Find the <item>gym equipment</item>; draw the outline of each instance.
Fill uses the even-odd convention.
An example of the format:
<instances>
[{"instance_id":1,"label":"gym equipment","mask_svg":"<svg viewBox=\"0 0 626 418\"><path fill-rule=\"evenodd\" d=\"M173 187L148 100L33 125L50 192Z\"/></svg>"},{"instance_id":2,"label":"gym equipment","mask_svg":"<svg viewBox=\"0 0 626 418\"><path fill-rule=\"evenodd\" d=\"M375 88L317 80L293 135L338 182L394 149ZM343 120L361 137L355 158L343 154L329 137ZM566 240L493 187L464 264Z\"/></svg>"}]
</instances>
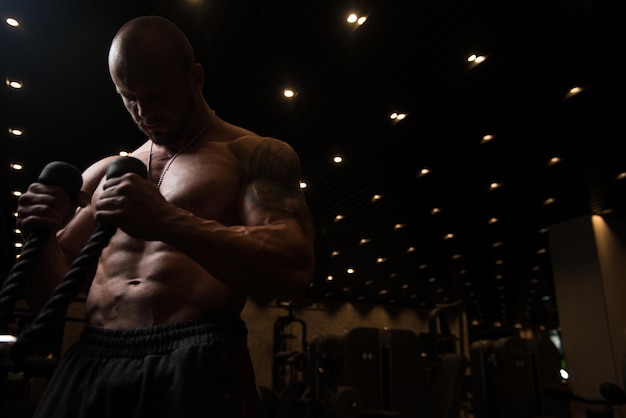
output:
<instances>
[{"instance_id":1,"label":"gym equipment","mask_svg":"<svg viewBox=\"0 0 626 418\"><path fill-rule=\"evenodd\" d=\"M603 406L603 410L587 410L586 414L588 418L614 418L613 406L626 405L626 393L622 388L611 382L603 382L599 388L599 392L602 397L593 399L580 396L576 394L568 387L564 384L559 385L554 383L547 385L543 388L544 394L546 398L556 400L563 402L577 402L589 405L598 405ZM626 377L626 352L622 358L622 368L623 376Z\"/></svg>"},{"instance_id":2,"label":"gym equipment","mask_svg":"<svg viewBox=\"0 0 626 418\"><path fill-rule=\"evenodd\" d=\"M566 418L570 417L569 402L562 397L550 396L545 388L565 388L560 376L560 355L553 343L545 339L530 339L518 337L505 337L492 341L485 340L475 341L470 348L471 387L474 396L472 402L476 418L528 418L545 417Z\"/></svg>"},{"instance_id":3,"label":"gym equipment","mask_svg":"<svg viewBox=\"0 0 626 418\"><path fill-rule=\"evenodd\" d=\"M54 290L52 295L32 321L21 332L15 343L7 345L12 362L16 365L23 363L26 357L37 344L39 338L46 335L65 313L70 302L76 298L85 280L92 280L94 275L101 252L108 244L110 239L117 229L109 225L100 224L87 242L61 282ZM128 172L133 172L146 178L146 166L139 160L132 157L119 157L108 166L106 173L107 178L117 177ZM20 271L20 275L25 276L24 272Z\"/></svg>"},{"instance_id":4,"label":"gym equipment","mask_svg":"<svg viewBox=\"0 0 626 418\"><path fill-rule=\"evenodd\" d=\"M257 390L258 394L259 402L261 418L275 418L278 416L279 406L279 399L277 393L273 389L263 385L257 385Z\"/></svg>"},{"instance_id":5,"label":"gym equipment","mask_svg":"<svg viewBox=\"0 0 626 418\"><path fill-rule=\"evenodd\" d=\"M272 389L280 394L285 388L291 384L299 381L302 365L303 357L307 349L307 335L306 323L301 319L296 318L293 313L293 304L290 302L285 305L288 309L288 315L278 317L274 323L273 336L272 382ZM300 347L293 349L293 345L289 341L299 338L291 332L286 329L295 323L300 326Z\"/></svg>"},{"instance_id":6,"label":"gym equipment","mask_svg":"<svg viewBox=\"0 0 626 418\"><path fill-rule=\"evenodd\" d=\"M464 354L455 352L426 352L437 347L431 344L434 339L421 338L411 330L364 327L357 327L343 333L329 333L316 335L308 345L302 360L302 379L291 383L281 394L278 418L454 418L459 416L466 402L466 373L468 362ZM429 382L425 378L428 367Z\"/></svg>"},{"instance_id":7,"label":"gym equipment","mask_svg":"<svg viewBox=\"0 0 626 418\"><path fill-rule=\"evenodd\" d=\"M428 391L427 414L427 418L455 418L459 417L462 404L465 399L465 373L468 362L466 357L462 354L458 353L445 353L441 357L438 363L432 373L432 381Z\"/></svg>"},{"instance_id":8,"label":"gym equipment","mask_svg":"<svg viewBox=\"0 0 626 418\"><path fill-rule=\"evenodd\" d=\"M362 418L364 412L363 409L363 398L359 391L352 387L340 385L329 389L324 404L324 410L328 418Z\"/></svg>"},{"instance_id":9,"label":"gym equipment","mask_svg":"<svg viewBox=\"0 0 626 418\"><path fill-rule=\"evenodd\" d=\"M411 418L418 417L426 407L426 402L421 360L421 343L416 334L409 330L358 327L341 334L318 334L309 344L303 370L304 379L300 388L299 403L309 402L306 415L291 415L295 417L346 418L371 418L384 417ZM286 402L293 404L293 399L285 398ZM279 418L291 418L288 414Z\"/></svg>"},{"instance_id":10,"label":"gym equipment","mask_svg":"<svg viewBox=\"0 0 626 418\"><path fill-rule=\"evenodd\" d=\"M49 231L34 231L25 241L19 258L14 263L0 291L0 330L5 331L7 327L5 323L10 317L17 301L21 296L26 284L29 275L38 261L40 253L49 237ZM41 172L37 181L44 184L58 186L64 189L70 198L76 199L82 185L82 178L80 172L72 165L59 161L48 163Z\"/></svg>"},{"instance_id":11,"label":"gym equipment","mask_svg":"<svg viewBox=\"0 0 626 418\"><path fill-rule=\"evenodd\" d=\"M22 332L12 348L12 354L14 361L21 362L30 349L37 344L36 338L47 330L65 313L70 302L77 297L85 280L92 280L96 270L98 261L102 251L108 244L117 229L111 225L99 224L95 231L82 249L63 279L33 321ZM138 159L131 157L119 157L108 166L106 173L107 178L119 177L123 174L130 172L146 177L147 172L144 164Z\"/></svg>"}]
</instances>

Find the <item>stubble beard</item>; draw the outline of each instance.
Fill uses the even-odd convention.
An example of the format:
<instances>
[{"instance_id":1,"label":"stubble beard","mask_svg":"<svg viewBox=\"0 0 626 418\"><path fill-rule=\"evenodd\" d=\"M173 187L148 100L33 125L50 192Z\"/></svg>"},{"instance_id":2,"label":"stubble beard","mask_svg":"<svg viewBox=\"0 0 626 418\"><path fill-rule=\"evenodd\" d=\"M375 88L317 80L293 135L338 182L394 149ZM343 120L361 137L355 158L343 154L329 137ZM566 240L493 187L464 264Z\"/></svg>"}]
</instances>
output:
<instances>
[{"instance_id":1,"label":"stubble beard","mask_svg":"<svg viewBox=\"0 0 626 418\"><path fill-rule=\"evenodd\" d=\"M186 109L182 112L182 116L177 124L173 128L166 132L156 134L151 134L144 130L140 123L136 121L135 122L139 130L145 134L153 142L158 145L170 145L179 141L185 133L185 131L190 126L193 116L194 105L193 98L190 94L187 103Z\"/></svg>"}]
</instances>

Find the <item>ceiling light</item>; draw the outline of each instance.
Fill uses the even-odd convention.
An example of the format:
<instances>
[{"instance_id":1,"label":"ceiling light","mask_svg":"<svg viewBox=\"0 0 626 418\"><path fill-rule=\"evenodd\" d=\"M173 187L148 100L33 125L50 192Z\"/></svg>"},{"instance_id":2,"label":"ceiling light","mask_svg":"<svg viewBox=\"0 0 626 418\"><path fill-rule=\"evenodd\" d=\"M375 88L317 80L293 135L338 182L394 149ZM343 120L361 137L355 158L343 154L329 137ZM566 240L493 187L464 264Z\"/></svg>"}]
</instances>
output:
<instances>
[{"instance_id":1,"label":"ceiling light","mask_svg":"<svg viewBox=\"0 0 626 418\"><path fill-rule=\"evenodd\" d=\"M571 97L578 94L582 92L584 90L580 87L576 86L570 89L567 94L566 97Z\"/></svg>"},{"instance_id":2,"label":"ceiling light","mask_svg":"<svg viewBox=\"0 0 626 418\"><path fill-rule=\"evenodd\" d=\"M485 134L487 135L484 135L481 141L481 145L482 144L489 142L494 139L494 136L490 134Z\"/></svg>"},{"instance_id":3,"label":"ceiling light","mask_svg":"<svg viewBox=\"0 0 626 418\"><path fill-rule=\"evenodd\" d=\"M299 184L300 189L306 189L307 187L307 183L302 181L300 181Z\"/></svg>"},{"instance_id":4,"label":"ceiling light","mask_svg":"<svg viewBox=\"0 0 626 418\"><path fill-rule=\"evenodd\" d=\"M479 64L485 61L486 60L486 56L482 55L472 54L467 59L468 62L476 64Z\"/></svg>"},{"instance_id":5,"label":"ceiling light","mask_svg":"<svg viewBox=\"0 0 626 418\"><path fill-rule=\"evenodd\" d=\"M296 94L294 90L287 88L283 90L283 96L286 98L291 98L295 97Z\"/></svg>"},{"instance_id":6,"label":"ceiling light","mask_svg":"<svg viewBox=\"0 0 626 418\"><path fill-rule=\"evenodd\" d=\"M474 63L479 64L485 61L486 60L486 56L480 55L481 56L476 56Z\"/></svg>"},{"instance_id":7,"label":"ceiling light","mask_svg":"<svg viewBox=\"0 0 626 418\"><path fill-rule=\"evenodd\" d=\"M422 168L418 174L418 178L419 177L429 174L431 171L431 170L425 167L423 168Z\"/></svg>"},{"instance_id":8,"label":"ceiling light","mask_svg":"<svg viewBox=\"0 0 626 418\"><path fill-rule=\"evenodd\" d=\"M20 81L6 79L6 85L12 88L16 89L20 89L24 86L23 85Z\"/></svg>"},{"instance_id":9,"label":"ceiling light","mask_svg":"<svg viewBox=\"0 0 626 418\"><path fill-rule=\"evenodd\" d=\"M554 203L555 201L555 199L553 198L549 198L547 199L542 203L545 205L549 205Z\"/></svg>"},{"instance_id":10,"label":"ceiling light","mask_svg":"<svg viewBox=\"0 0 626 418\"><path fill-rule=\"evenodd\" d=\"M19 129L11 128L9 128L8 132L15 136L21 136L23 135L23 131Z\"/></svg>"},{"instance_id":11,"label":"ceiling light","mask_svg":"<svg viewBox=\"0 0 626 418\"><path fill-rule=\"evenodd\" d=\"M363 16L358 16L354 13L351 13L346 19L347 22L351 24L363 25L367 19L367 17Z\"/></svg>"},{"instance_id":12,"label":"ceiling light","mask_svg":"<svg viewBox=\"0 0 626 418\"><path fill-rule=\"evenodd\" d=\"M21 164L15 163L11 163L9 167L17 171L22 170L23 166Z\"/></svg>"},{"instance_id":13,"label":"ceiling light","mask_svg":"<svg viewBox=\"0 0 626 418\"><path fill-rule=\"evenodd\" d=\"M332 158L335 163L341 163L343 160L344 159L340 156L336 156Z\"/></svg>"},{"instance_id":14,"label":"ceiling light","mask_svg":"<svg viewBox=\"0 0 626 418\"><path fill-rule=\"evenodd\" d=\"M550 166L554 165L562 161L561 160L559 157L553 157L549 160L548 165Z\"/></svg>"},{"instance_id":15,"label":"ceiling light","mask_svg":"<svg viewBox=\"0 0 626 418\"><path fill-rule=\"evenodd\" d=\"M8 18L5 20L8 25L14 27L18 27L20 24L18 20L14 18Z\"/></svg>"},{"instance_id":16,"label":"ceiling light","mask_svg":"<svg viewBox=\"0 0 626 418\"><path fill-rule=\"evenodd\" d=\"M12 343L17 341L17 339L15 336L6 334L0 334L0 343Z\"/></svg>"}]
</instances>

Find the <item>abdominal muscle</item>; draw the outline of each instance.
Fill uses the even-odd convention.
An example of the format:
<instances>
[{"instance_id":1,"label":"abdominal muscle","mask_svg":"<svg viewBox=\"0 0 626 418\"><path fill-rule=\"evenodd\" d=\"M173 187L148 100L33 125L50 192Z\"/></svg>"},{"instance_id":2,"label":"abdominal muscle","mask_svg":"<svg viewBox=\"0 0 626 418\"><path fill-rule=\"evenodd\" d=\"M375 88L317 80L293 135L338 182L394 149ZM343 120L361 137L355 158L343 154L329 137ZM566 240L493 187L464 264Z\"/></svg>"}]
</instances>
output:
<instances>
[{"instance_id":1,"label":"abdominal muscle","mask_svg":"<svg viewBox=\"0 0 626 418\"><path fill-rule=\"evenodd\" d=\"M247 300L244 295L235 291L213 277L203 268L180 252L161 242L146 242L135 240L119 230L102 253L87 299L85 308L88 324L109 329L133 329L194 319L209 318L225 314L238 316Z\"/></svg>"}]
</instances>

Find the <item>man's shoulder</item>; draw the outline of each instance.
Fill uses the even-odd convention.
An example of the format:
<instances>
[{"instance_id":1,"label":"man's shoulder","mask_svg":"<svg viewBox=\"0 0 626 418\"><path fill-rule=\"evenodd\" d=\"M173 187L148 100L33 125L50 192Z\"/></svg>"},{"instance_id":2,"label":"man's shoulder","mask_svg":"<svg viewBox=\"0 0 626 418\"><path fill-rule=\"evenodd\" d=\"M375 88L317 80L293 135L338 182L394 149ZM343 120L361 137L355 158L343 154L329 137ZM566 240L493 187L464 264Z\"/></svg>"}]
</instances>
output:
<instances>
[{"instance_id":1,"label":"man's shoulder","mask_svg":"<svg viewBox=\"0 0 626 418\"><path fill-rule=\"evenodd\" d=\"M275 137L263 136L253 134L239 137L229 144L234 154L238 155L241 160L252 166L258 166L259 164L276 163L283 165L296 163L299 164L299 159L294 149L286 142Z\"/></svg>"}]
</instances>

